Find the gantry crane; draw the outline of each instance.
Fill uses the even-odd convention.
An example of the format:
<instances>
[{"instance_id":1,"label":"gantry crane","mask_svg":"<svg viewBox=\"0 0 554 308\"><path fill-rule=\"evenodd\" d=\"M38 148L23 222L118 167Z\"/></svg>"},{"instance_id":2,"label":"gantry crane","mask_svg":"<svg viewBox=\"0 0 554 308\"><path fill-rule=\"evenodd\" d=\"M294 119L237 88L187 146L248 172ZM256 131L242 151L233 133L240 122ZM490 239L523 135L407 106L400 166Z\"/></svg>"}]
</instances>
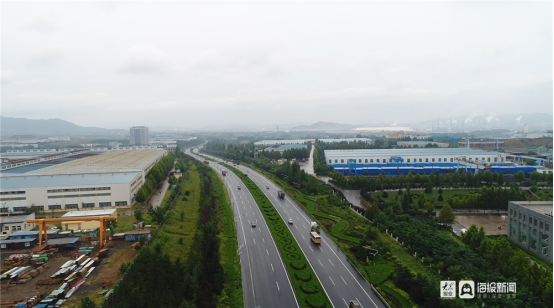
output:
<instances>
[{"instance_id":1,"label":"gantry crane","mask_svg":"<svg viewBox=\"0 0 554 308\"><path fill-rule=\"evenodd\" d=\"M107 243L107 238L106 227L105 222L109 220L117 220L117 217L113 216L103 216L99 217L91 217L69 218L60 218L40 219L36 219L28 220L27 223L39 223L39 250L42 250L43 246L42 245L42 234L44 230L45 241L48 242L46 223L55 222L80 221L100 221L100 247L104 247L104 241L101 239L104 237Z\"/></svg>"}]
</instances>

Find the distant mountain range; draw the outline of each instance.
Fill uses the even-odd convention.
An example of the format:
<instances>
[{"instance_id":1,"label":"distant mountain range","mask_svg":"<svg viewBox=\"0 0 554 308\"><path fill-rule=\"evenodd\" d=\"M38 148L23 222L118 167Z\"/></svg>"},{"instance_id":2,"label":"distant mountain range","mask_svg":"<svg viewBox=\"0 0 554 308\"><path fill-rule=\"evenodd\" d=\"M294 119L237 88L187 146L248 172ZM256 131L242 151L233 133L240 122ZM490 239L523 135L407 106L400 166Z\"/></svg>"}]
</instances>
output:
<instances>
[{"instance_id":1,"label":"distant mountain range","mask_svg":"<svg viewBox=\"0 0 554 308\"><path fill-rule=\"evenodd\" d=\"M492 115L488 114L482 115L473 114L473 115L444 116L413 123L402 122L386 123L352 124L343 124L328 122L319 122L309 125L300 125L291 127L290 131L315 131L350 130L361 127L386 127L388 126L393 127L397 126L404 127L409 127L416 130L429 130L439 128L452 128L453 131L478 130L485 129L494 129L501 128L513 130L523 130L526 123L529 131L540 130L552 130L553 122L553 114L535 113L532 114L520 114Z\"/></svg>"},{"instance_id":2,"label":"distant mountain range","mask_svg":"<svg viewBox=\"0 0 554 308\"><path fill-rule=\"evenodd\" d=\"M4 140L14 135L30 135L41 136L64 135L85 134L89 133L94 134L107 134L105 135L128 133L128 131L121 129L107 129L95 127L83 127L67 121L59 119L39 119L41 120L8 117L0 116L0 135Z\"/></svg>"}]
</instances>

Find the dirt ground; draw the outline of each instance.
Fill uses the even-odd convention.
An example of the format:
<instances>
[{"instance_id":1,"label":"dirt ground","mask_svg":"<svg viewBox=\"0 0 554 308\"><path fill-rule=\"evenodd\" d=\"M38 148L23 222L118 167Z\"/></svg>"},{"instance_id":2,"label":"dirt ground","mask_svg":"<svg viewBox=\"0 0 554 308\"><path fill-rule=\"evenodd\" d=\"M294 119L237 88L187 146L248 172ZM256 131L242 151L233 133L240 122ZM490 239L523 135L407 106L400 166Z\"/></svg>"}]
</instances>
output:
<instances>
[{"instance_id":1,"label":"dirt ground","mask_svg":"<svg viewBox=\"0 0 554 308\"><path fill-rule=\"evenodd\" d=\"M110 244L107 258L103 259L99 266L96 267L92 274L88 277L86 281L79 289L64 305L64 307L78 307L82 298L87 295L99 305L102 301L105 295L97 295L103 289L102 284L110 280L113 284L106 289L111 289L115 283L121 279L122 275L119 270L120 267L123 262L129 262L136 256L136 250L131 246L135 242L117 241L112 241Z\"/></svg>"},{"instance_id":2,"label":"dirt ground","mask_svg":"<svg viewBox=\"0 0 554 308\"><path fill-rule=\"evenodd\" d=\"M9 284L3 283L1 287L2 299L9 300L19 300L26 301L37 293L47 295L59 286L59 284L55 285L51 285L37 286L36 284L38 280L51 278L50 276L57 272L64 263L72 259L69 257L64 257L61 253L57 253L53 258L49 259L46 263L47 268L44 272L33 278L24 284Z\"/></svg>"},{"instance_id":3,"label":"dirt ground","mask_svg":"<svg viewBox=\"0 0 554 308\"><path fill-rule=\"evenodd\" d=\"M131 261L137 252L131 246L135 242L115 241L109 244L108 256L102 260L85 282L63 307L77 307L82 297L88 295L99 303L101 302L99 299L104 297L96 294L102 289L102 283L108 281L115 283L122 277L119 271L121 263ZM47 268L43 273L23 284L9 284L3 283L1 286L1 296L3 300L19 300L24 301L38 293L44 295L48 295L61 284L38 286L35 284L42 279L50 279L50 276L59 270L64 263L72 259L68 256L63 256L63 253L58 253L47 262ZM2 258L10 255L8 254L2 254Z\"/></svg>"},{"instance_id":4,"label":"dirt ground","mask_svg":"<svg viewBox=\"0 0 554 308\"><path fill-rule=\"evenodd\" d=\"M486 235L508 235L508 216L506 215L483 214L479 215L464 215L456 214L455 218L456 222L462 225L467 229L474 223L479 229L483 225ZM503 229L498 229L501 225Z\"/></svg>"}]
</instances>

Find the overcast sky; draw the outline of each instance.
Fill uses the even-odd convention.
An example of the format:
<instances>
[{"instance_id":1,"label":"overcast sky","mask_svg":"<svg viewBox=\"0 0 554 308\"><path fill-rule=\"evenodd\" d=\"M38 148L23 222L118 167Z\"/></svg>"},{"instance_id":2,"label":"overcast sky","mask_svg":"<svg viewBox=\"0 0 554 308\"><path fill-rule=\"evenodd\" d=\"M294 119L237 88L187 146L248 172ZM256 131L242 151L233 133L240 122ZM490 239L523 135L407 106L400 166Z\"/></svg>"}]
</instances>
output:
<instances>
[{"instance_id":1,"label":"overcast sky","mask_svg":"<svg viewBox=\"0 0 554 308\"><path fill-rule=\"evenodd\" d=\"M84 126L123 128L135 125L199 128L215 124L252 123L282 124L300 122L330 121L344 123L400 122L477 113L503 114L533 112L553 113L553 10L552 2L193 2L3 2L1 8L1 67L2 71L1 112L3 116L38 119L59 118Z\"/></svg>"}]
</instances>

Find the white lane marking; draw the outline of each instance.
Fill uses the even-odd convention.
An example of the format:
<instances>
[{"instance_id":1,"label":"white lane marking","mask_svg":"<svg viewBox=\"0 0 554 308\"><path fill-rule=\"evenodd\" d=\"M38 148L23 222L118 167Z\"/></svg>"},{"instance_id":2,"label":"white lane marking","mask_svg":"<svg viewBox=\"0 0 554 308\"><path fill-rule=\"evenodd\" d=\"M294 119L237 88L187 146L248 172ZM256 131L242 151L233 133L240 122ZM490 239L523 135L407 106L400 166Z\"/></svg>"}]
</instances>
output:
<instances>
[{"instance_id":1,"label":"white lane marking","mask_svg":"<svg viewBox=\"0 0 554 308\"><path fill-rule=\"evenodd\" d=\"M297 228L298 229L296 225L294 225L296 229Z\"/></svg>"},{"instance_id":2,"label":"white lane marking","mask_svg":"<svg viewBox=\"0 0 554 308\"><path fill-rule=\"evenodd\" d=\"M255 238L253 238L254 242L255 245L256 243Z\"/></svg>"},{"instance_id":3,"label":"white lane marking","mask_svg":"<svg viewBox=\"0 0 554 308\"><path fill-rule=\"evenodd\" d=\"M343 277L341 276L340 276L345 284L346 286L347 284Z\"/></svg>"},{"instance_id":4,"label":"white lane marking","mask_svg":"<svg viewBox=\"0 0 554 308\"><path fill-rule=\"evenodd\" d=\"M346 306L347 305L348 307L348 304L344 298L342 298Z\"/></svg>"},{"instance_id":5,"label":"white lane marking","mask_svg":"<svg viewBox=\"0 0 554 308\"><path fill-rule=\"evenodd\" d=\"M263 242L265 243L265 239L262 237Z\"/></svg>"},{"instance_id":6,"label":"white lane marking","mask_svg":"<svg viewBox=\"0 0 554 308\"><path fill-rule=\"evenodd\" d=\"M276 284L279 291L280 291L279 285L277 281L276 280Z\"/></svg>"},{"instance_id":7,"label":"white lane marking","mask_svg":"<svg viewBox=\"0 0 554 308\"><path fill-rule=\"evenodd\" d=\"M359 302L357 303L360 303L361 306L361 303L357 298L355 299ZM361 307L363 308L363 306Z\"/></svg>"},{"instance_id":8,"label":"white lane marking","mask_svg":"<svg viewBox=\"0 0 554 308\"><path fill-rule=\"evenodd\" d=\"M313 251L312 247L310 245L309 248Z\"/></svg>"},{"instance_id":9,"label":"white lane marking","mask_svg":"<svg viewBox=\"0 0 554 308\"><path fill-rule=\"evenodd\" d=\"M335 285L334 281L332 279L330 275L329 277L330 279L333 284L334 285Z\"/></svg>"},{"instance_id":10,"label":"white lane marking","mask_svg":"<svg viewBox=\"0 0 554 308\"><path fill-rule=\"evenodd\" d=\"M321 266L323 266L322 262L318 259L318 263L319 262Z\"/></svg>"},{"instance_id":11,"label":"white lane marking","mask_svg":"<svg viewBox=\"0 0 554 308\"><path fill-rule=\"evenodd\" d=\"M273 272L274 270L272 263L270 263L272 270Z\"/></svg>"},{"instance_id":12,"label":"white lane marking","mask_svg":"<svg viewBox=\"0 0 554 308\"><path fill-rule=\"evenodd\" d=\"M269 253L267 249L266 248L266 252L269 257Z\"/></svg>"},{"instance_id":13,"label":"white lane marking","mask_svg":"<svg viewBox=\"0 0 554 308\"><path fill-rule=\"evenodd\" d=\"M301 235L303 238L304 240L305 238L303 234L302 233Z\"/></svg>"},{"instance_id":14,"label":"white lane marking","mask_svg":"<svg viewBox=\"0 0 554 308\"><path fill-rule=\"evenodd\" d=\"M330 261L332 260L328 259L332 266L334 266L334 264Z\"/></svg>"}]
</instances>

